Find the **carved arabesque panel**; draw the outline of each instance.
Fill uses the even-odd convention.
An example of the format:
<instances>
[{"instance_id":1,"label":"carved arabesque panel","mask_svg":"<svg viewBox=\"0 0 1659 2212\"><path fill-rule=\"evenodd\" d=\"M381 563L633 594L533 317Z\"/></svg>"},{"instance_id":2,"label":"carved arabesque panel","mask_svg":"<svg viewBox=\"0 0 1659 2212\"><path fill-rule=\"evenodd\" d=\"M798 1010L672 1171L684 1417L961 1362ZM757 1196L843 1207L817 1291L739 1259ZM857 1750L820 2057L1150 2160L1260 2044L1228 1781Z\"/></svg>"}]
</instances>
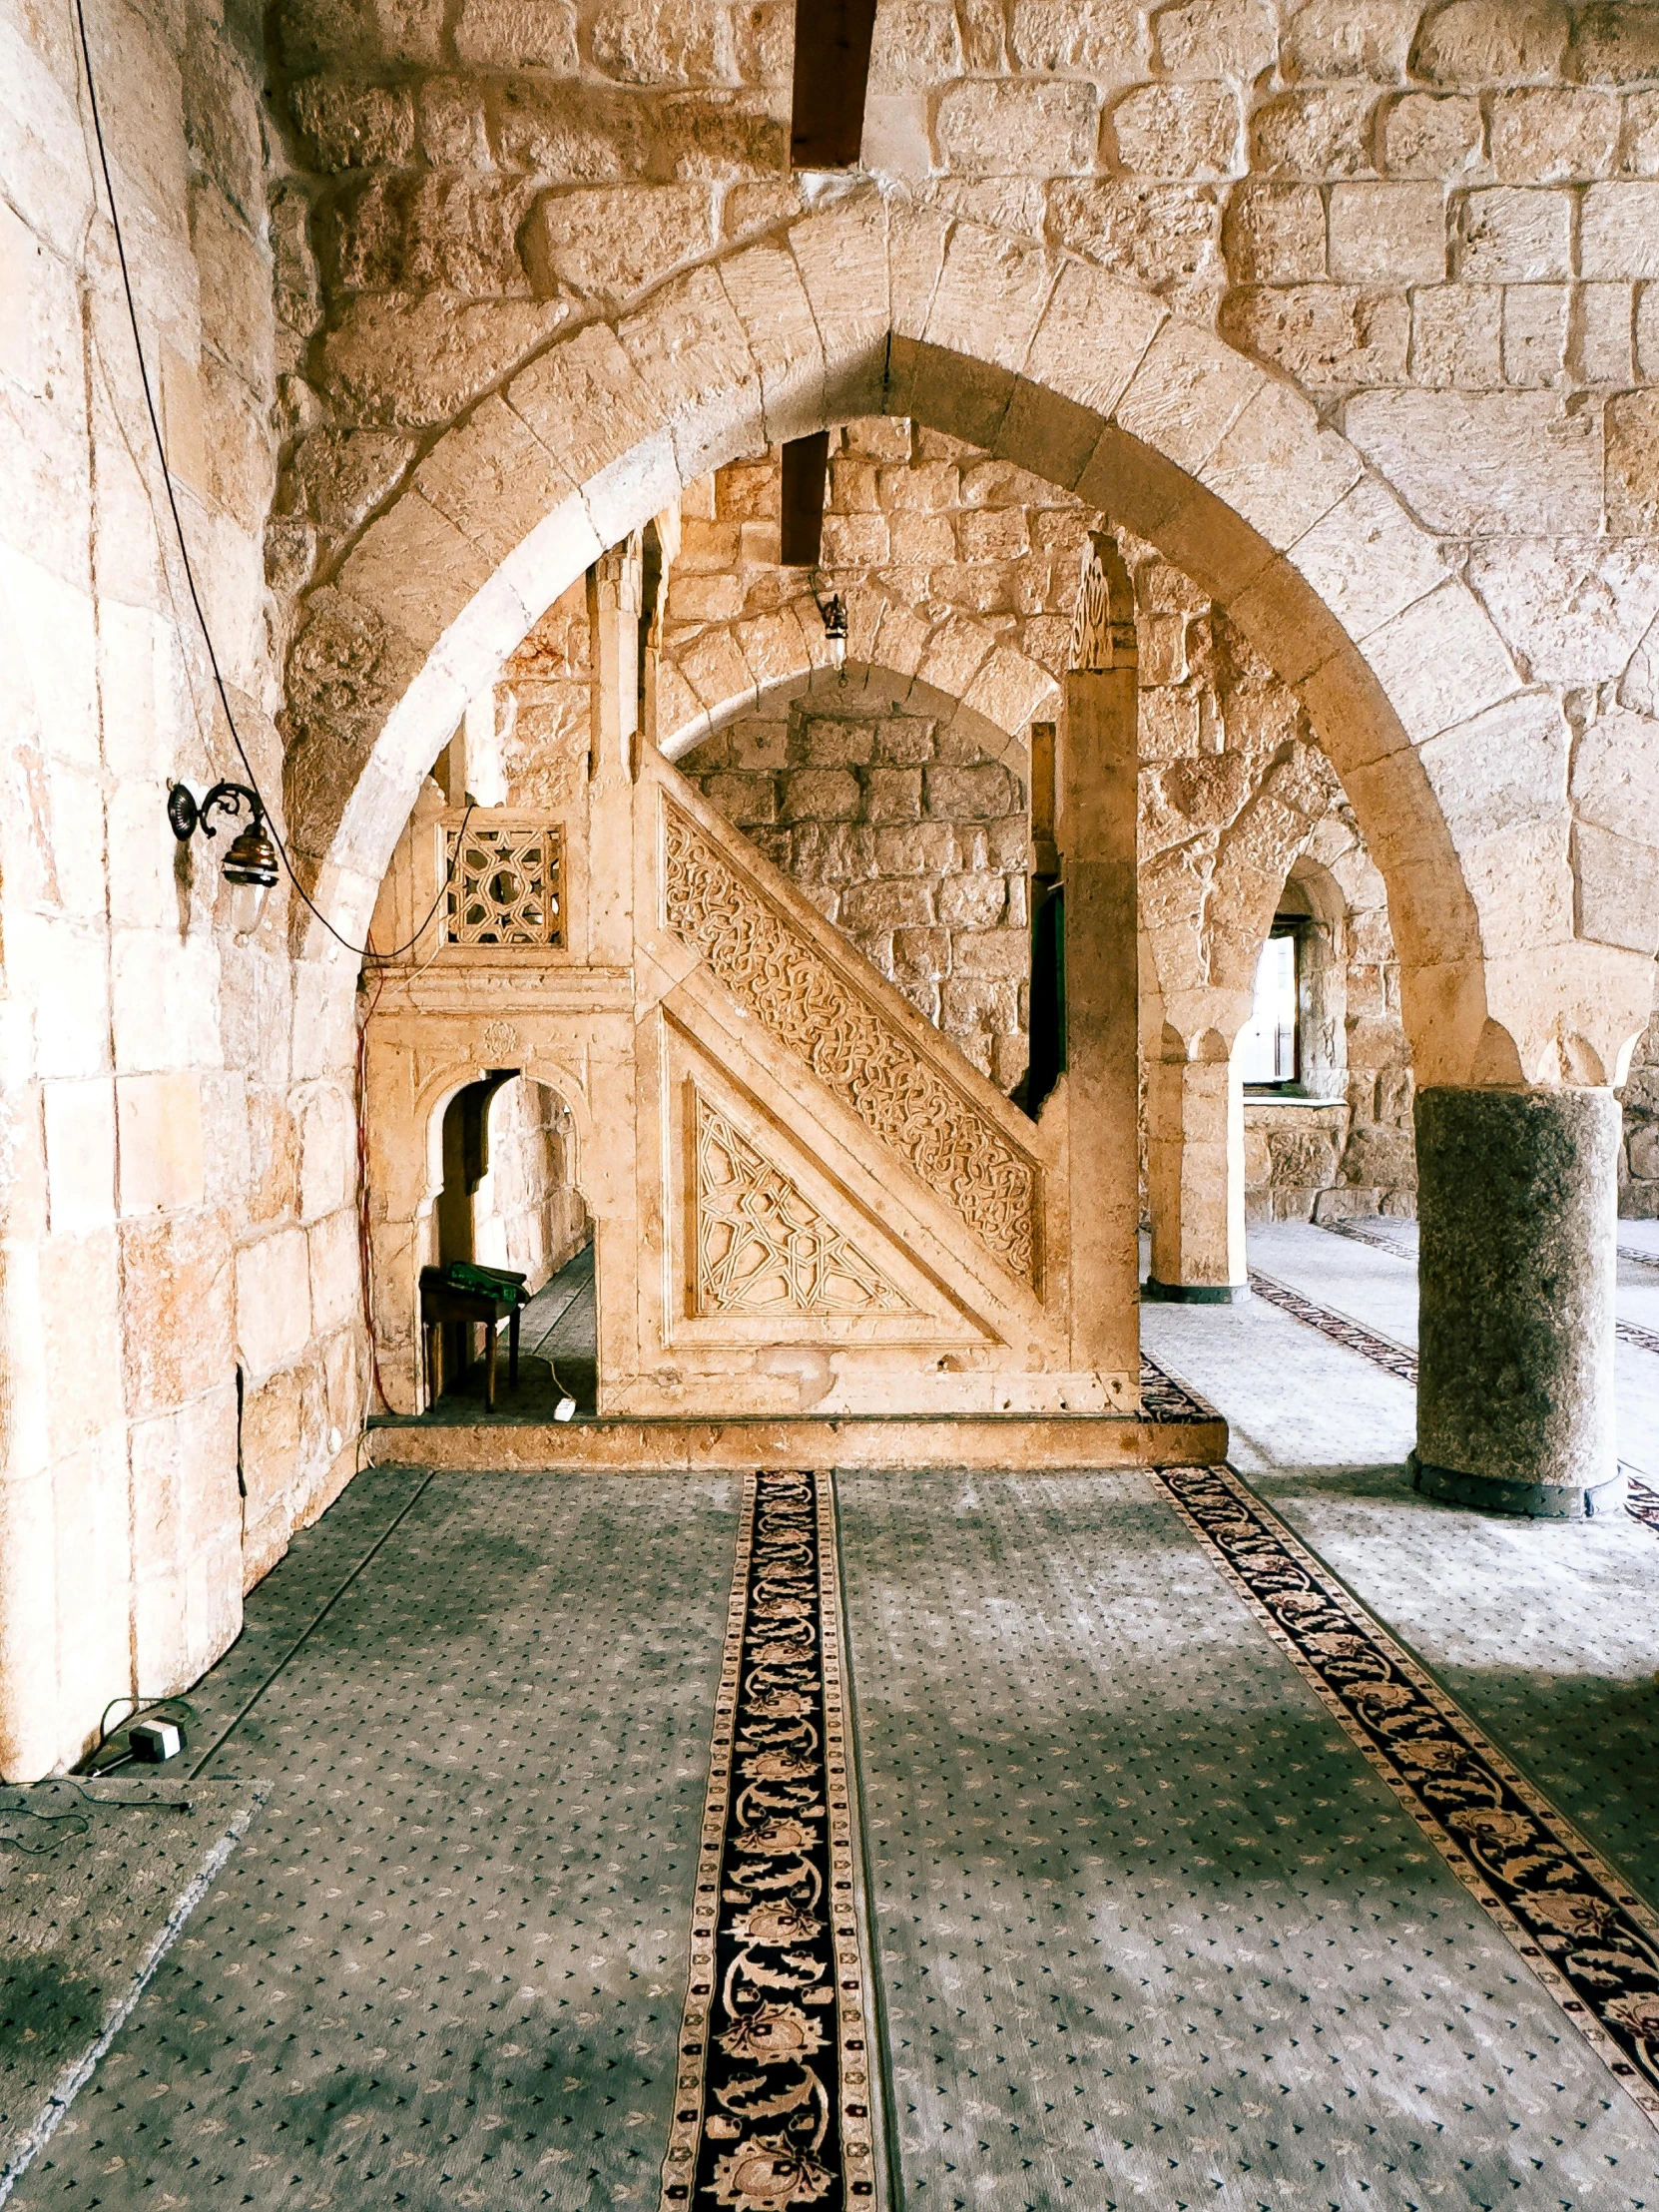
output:
<instances>
[{"instance_id":1,"label":"carved arabesque panel","mask_svg":"<svg viewBox=\"0 0 1659 2212\"><path fill-rule=\"evenodd\" d=\"M666 925L702 956L716 978L955 1211L984 1248L1010 1272L1031 1284L1035 1280L1037 1174L962 1091L958 1090L762 895L742 879L703 831L677 809L667 808L665 865Z\"/></svg>"},{"instance_id":2,"label":"carved arabesque panel","mask_svg":"<svg viewBox=\"0 0 1659 2212\"><path fill-rule=\"evenodd\" d=\"M468 945L564 945L562 830L554 825L520 827L497 826L446 831L449 868L445 930L447 942Z\"/></svg>"},{"instance_id":3,"label":"carved arabesque panel","mask_svg":"<svg viewBox=\"0 0 1659 2212\"><path fill-rule=\"evenodd\" d=\"M790 1177L767 1160L724 1114L694 1090L695 1174L695 1307L699 1315L735 1311L830 1317L862 1317L915 1312L914 1303L826 1218Z\"/></svg>"}]
</instances>

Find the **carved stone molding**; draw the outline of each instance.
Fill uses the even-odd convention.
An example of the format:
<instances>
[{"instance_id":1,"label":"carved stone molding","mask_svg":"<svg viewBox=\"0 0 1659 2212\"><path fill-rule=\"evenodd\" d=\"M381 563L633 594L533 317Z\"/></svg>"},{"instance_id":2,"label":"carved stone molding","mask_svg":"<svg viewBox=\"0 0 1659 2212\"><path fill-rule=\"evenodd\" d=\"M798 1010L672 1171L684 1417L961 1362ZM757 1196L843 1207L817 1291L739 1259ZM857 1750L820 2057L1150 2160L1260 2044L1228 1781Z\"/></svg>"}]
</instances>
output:
<instances>
[{"instance_id":1,"label":"carved stone molding","mask_svg":"<svg viewBox=\"0 0 1659 2212\"><path fill-rule=\"evenodd\" d=\"M759 890L744 880L702 830L677 809L667 807L665 864L666 926L706 961L713 976L950 1207L985 1249L1008 1271L1030 1284L1035 1280L1038 1177L1034 1164L1021 1157L966 1094L948 1081Z\"/></svg>"},{"instance_id":2,"label":"carved stone molding","mask_svg":"<svg viewBox=\"0 0 1659 2212\"><path fill-rule=\"evenodd\" d=\"M738 1311L824 1317L858 1317L915 1313L914 1303L823 1215L792 1178L766 1159L725 1114L692 1089L692 1130L695 1153L695 1310L701 1315Z\"/></svg>"}]
</instances>

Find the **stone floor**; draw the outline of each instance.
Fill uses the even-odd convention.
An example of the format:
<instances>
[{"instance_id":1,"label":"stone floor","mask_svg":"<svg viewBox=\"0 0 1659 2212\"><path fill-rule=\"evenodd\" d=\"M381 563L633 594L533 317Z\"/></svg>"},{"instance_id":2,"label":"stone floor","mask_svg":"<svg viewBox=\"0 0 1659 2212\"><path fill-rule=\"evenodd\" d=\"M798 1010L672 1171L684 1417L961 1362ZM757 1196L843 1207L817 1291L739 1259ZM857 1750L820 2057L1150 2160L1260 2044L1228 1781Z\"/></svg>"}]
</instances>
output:
<instances>
[{"instance_id":1,"label":"stone floor","mask_svg":"<svg viewBox=\"0 0 1659 2212\"><path fill-rule=\"evenodd\" d=\"M1273 1612L1235 1573L1173 1476L967 1476L842 1474L836 1484L866 1953L874 1961L890 2201L957 2212L1511 2206L1546 2212L1659 2206L1659 2136L1633 2072L1512 1911L1457 1815L1428 1820ZM200 1687L193 1785L266 1802L13 2195L22 2206L657 2206L672 2121L709 1764L745 1494L740 1478L422 1475L366 1471L252 1597L245 1638ZM1148 1309L1147 1349L1233 1421L1238 1507L1329 1607L1515 1791L1551 1850L1548 1801L1581 1832L1600 1969L1625 1973L1659 1905L1659 1534L1632 1516L1582 1527L1496 1521L1415 1498L1403 1480L1412 1388L1373 1358L1261 1299L1233 1309ZM1407 1348L1415 1336L1411 1249L1293 1226L1253 1234L1252 1265L1314 1308ZM1622 1449L1659 1483L1659 1354L1620 1344ZM699 2202L755 2212L840 2205L837 2181L810 2196L729 2164ZM1629 1261L1620 1316L1658 1329L1659 1268ZM1659 2043L1659 1979L1636 1976L1620 2016ZM0 1854L1 1903L52 1861Z\"/></svg>"}]
</instances>

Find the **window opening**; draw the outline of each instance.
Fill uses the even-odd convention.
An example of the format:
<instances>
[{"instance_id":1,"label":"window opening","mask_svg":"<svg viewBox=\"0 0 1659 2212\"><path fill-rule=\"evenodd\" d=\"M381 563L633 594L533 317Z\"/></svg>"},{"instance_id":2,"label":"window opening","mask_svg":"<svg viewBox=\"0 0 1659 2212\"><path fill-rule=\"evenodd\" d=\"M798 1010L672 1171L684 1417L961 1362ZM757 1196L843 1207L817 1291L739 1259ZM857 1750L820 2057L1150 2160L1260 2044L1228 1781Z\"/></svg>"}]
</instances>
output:
<instances>
[{"instance_id":1,"label":"window opening","mask_svg":"<svg viewBox=\"0 0 1659 2212\"><path fill-rule=\"evenodd\" d=\"M1300 1005L1301 923L1295 917L1277 920L1263 949L1256 975L1252 1015L1238 1042L1237 1057L1242 1081L1248 1088L1292 1088L1300 1081Z\"/></svg>"},{"instance_id":2,"label":"window opening","mask_svg":"<svg viewBox=\"0 0 1659 2212\"><path fill-rule=\"evenodd\" d=\"M445 934L451 944L535 944L563 947L562 886L563 856L562 833L555 825L529 829L495 828L447 832L449 874Z\"/></svg>"}]
</instances>

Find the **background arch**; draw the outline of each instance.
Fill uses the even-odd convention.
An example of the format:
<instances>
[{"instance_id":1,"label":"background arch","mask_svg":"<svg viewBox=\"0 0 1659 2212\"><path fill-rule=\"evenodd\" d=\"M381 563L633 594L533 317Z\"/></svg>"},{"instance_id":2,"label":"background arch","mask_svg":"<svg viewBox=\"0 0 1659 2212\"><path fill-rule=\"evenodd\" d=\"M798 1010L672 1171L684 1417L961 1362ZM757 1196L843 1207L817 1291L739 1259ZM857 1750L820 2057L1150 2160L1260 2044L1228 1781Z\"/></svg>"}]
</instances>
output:
<instances>
[{"instance_id":1,"label":"background arch","mask_svg":"<svg viewBox=\"0 0 1659 2212\"><path fill-rule=\"evenodd\" d=\"M1303 699L1387 882L1414 1054L1425 1080L1603 1080L1648 1009L1650 962L1573 936L1563 726L1553 704L1528 691L1483 608L1382 479L1298 392L1147 293L1011 236L857 190L774 236L666 283L632 313L553 344L445 433L307 606L289 661L289 823L317 869L317 900L346 937L359 933L419 780L465 709L540 613L602 551L721 460L860 412L908 414L1041 474L1123 521L1196 577ZM1470 795L1520 743L1528 761L1499 826ZM314 926L304 948L327 965L339 957Z\"/></svg>"}]
</instances>

